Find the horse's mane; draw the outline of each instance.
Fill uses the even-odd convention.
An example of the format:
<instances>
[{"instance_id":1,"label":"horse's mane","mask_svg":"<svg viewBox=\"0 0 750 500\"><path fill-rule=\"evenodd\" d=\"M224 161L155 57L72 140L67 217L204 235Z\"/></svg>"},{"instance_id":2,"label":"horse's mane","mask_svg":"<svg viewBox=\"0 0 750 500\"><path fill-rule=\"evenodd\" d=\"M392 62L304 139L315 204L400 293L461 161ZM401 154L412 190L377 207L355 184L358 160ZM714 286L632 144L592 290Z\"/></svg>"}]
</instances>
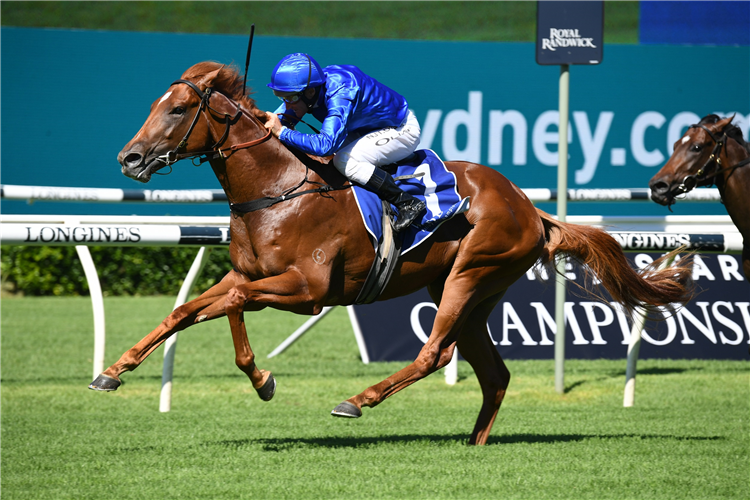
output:
<instances>
[{"instance_id":1,"label":"horse's mane","mask_svg":"<svg viewBox=\"0 0 750 500\"><path fill-rule=\"evenodd\" d=\"M726 127L725 131L728 137L732 138L746 150L750 153L750 144L744 138L741 128L733 124L731 124ZM710 114L700 119L699 125L716 124L721 118L715 114Z\"/></svg>"},{"instance_id":2,"label":"horse's mane","mask_svg":"<svg viewBox=\"0 0 750 500\"><path fill-rule=\"evenodd\" d=\"M254 99L250 97L250 92L245 92L245 88L243 78L240 74L239 69L234 65L227 65L212 61L205 61L196 64L189 68L183 73L182 78L189 80L199 80L207 74L220 68L221 70L213 82L213 89L229 97L242 105L245 109L249 110L259 119L263 122L267 120L264 112L258 109Z\"/></svg>"}]
</instances>

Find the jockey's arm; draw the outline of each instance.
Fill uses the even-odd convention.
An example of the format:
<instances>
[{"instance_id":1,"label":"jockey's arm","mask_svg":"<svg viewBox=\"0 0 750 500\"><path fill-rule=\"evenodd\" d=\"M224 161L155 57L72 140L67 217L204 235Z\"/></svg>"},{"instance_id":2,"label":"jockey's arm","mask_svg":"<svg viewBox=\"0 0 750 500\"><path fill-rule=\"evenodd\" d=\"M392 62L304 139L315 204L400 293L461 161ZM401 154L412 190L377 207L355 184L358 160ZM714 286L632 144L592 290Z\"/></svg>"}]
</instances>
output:
<instances>
[{"instance_id":1,"label":"jockey's arm","mask_svg":"<svg viewBox=\"0 0 750 500\"><path fill-rule=\"evenodd\" d=\"M352 100L340 98L338 99L328 99L327 104L328 113L322 122L320 133L312 135L299 132L283 126L279 133L279 137L284 143L292 146L306 153L322 157L329 156L337 152L343 144L348 134L346 127L348 118L352 111Z\"/></svg>"},{"instance_id":2,"label":"jockey's arm","mask_svg":"<svg viewBox=\"0 0 750 500\"><path fill-rule=\"evenodd\" d=\"M294 129L296 125L300 120L304 114L304 112L300 113L296 111L293 107L288 105L283 101L280 106L273 113L278 116L280 121L282 125L292 129Z\"/></svg>"}]
</instances>

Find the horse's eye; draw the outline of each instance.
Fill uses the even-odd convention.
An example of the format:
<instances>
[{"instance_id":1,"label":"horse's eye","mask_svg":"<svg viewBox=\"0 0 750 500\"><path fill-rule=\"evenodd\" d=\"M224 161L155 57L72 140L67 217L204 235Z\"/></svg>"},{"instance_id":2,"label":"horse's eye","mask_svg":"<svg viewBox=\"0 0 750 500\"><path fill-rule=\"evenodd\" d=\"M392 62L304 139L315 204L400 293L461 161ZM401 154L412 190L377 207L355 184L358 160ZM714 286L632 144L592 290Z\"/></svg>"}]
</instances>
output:
<instances>
[{"instance_id":1,"label":"horse's eye","mask_svg":"<svg viewBox=\"0 0 750 500\"><path fill-rule=\"evenodd\" d=\"M700 152L702 148L702 145L695 143L690 146L690 151L695 152Z\"/></svg>"},{"instance_id":2,"label":"horse's eye","mask_svg":"<svg viewBox=\"0 0 750 500\"><path fill-rule=\"evenodd\" d=\"M185 114L186 111L184 107L178 106L174 108L173 109L170 114L182 115Z\"/></svg>"}]
</instances>

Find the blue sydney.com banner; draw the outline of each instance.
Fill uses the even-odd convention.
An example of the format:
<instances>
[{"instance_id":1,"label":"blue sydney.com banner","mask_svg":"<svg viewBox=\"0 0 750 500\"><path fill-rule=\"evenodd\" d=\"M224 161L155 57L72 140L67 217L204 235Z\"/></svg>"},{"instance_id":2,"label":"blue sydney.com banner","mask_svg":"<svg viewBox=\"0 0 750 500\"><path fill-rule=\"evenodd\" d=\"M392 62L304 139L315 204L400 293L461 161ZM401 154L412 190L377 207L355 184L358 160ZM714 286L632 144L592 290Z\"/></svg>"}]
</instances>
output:
<instances>
[{"instance_id":1,"label":"blue sydney.com banner","mask_svg":"<svg viewBox=\"0 0 750 500\"><path fill-rule=\"evenodd\" d=\"M2 28L2 184L139 188L139 184L122 176L115 156L142 126L151 104L191 65L207 59L244 66L247 37L235 36ZM256 36L247 80L261 109L274 110L279 102L265 86L276 63L287 53L302 51L312 54L321 64L355 64L405 96L422 124L422 147L432 149L445 160L468 160L490 165L522 188L556 188L559 67L536 64L534 43L507 43L316 39ZM672 145L688 126L707 114L735 115L747 138L750 121L750 47L713 46L607 45L600 65L570 67L569 187L574 188L643 188L672 152ZM133 214L133 206L2 202L3 213L72 213ZM189 164L176 164L174 174L154 177L149 189L220 188L208 166L197 168ZM570 207L570 214L626 213L664 215L666 209L648 202L625 206L610 204L577 204ZM140 215L227 215L226 205L184 205L138 207ZM724 214L721 205L677 205L677 213ZM710 75L713 68L722 68L721 92L699 82L698 75Z\"/></svg>"}]
</instances>

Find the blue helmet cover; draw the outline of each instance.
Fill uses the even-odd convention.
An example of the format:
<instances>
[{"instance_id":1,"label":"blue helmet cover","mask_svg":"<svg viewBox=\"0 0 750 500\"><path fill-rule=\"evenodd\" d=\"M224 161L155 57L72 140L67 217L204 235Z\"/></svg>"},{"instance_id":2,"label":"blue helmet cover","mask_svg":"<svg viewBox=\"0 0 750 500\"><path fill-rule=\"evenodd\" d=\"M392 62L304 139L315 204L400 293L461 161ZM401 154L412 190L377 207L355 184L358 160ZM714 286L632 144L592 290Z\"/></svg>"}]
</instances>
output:
<instances>
[{"instance_id":1,"label":"blue helmet cover","mask_svg":"<svg viewBox=\"0 0 750 500\"><path fill-rule=\"evenodd\" d=\"M271 78L271 83L266 85L274 90L284 92L300 92L308 87L314 87L323 84L325 80L325 76L321 67L313 58L304 53L295 53L286 56L277 64L273 71Z\"/></svg>"}]
</instances>

